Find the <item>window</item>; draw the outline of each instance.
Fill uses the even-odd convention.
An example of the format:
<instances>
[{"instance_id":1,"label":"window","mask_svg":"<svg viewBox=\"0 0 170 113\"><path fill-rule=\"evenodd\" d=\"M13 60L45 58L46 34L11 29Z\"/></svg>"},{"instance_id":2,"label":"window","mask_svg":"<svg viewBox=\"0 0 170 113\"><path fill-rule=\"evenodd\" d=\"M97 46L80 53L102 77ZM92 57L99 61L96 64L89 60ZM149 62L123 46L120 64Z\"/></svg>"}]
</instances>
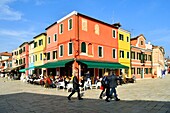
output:
<instances>
[{"instance_id":1,"label":"window","mask_svg":"<svg viewBox=\"0 0 170 113\"><path fill-rule=\"evenodd\" d=\"M25 57L23 60L23 64L25 64Z\"/></svg>"},{"instance_id":2,"label":"window","mask_svg":"<svg viewBox=\"0 0 170 113\"><path fill-rule=\"evenodd\" d=\"M145 73L148 74L148 68L145 68Z\"/></svg>"},{"instance_id":3,"label":"window","mask_svg":"<svg viewBox=\"0 0 170 113\"><path fill-rule=\"evenodd\" d=\"M132 74L135 74L135 68L131 68Z\"/></svg>"},{"instance_id":4,"label":"window","mask_svg":"<svg viewBox=\"0 0 170 113\"><path fill-rule=\"evenodd\" d=\"M62 34L63 32L63 24L60 24L59 29L59 33Z\"/></svg>"},{"instance_id":5,"label":"window","mask_svg":"<svg viewBox=\"0 0 170 113\"><path fill-rule=\"evenodd\" d=\"M35 55L35 61L37 61L37 55Z\"/></svg>"},{"instance_id":6,"label":"window","mask_svg":"<svg viewBox=\"0 0 170 113\"><path fill-rule=\"evenodd\" d=\"M152 59L151 55L148 55L148 61L152 61Z\"/></svg>"},{"instance_id":7,"label":"window","mask_svg":"<svg viewBox=\"0 0 170 113\"><path fill-rule=\"evenodd\" d=\"M48 52L47 55L47 60L50 60L50 52Z\"/></svg>"},{"instance_id":8,"label":"window","mask_svg":"<svg viewBox=\"0 0 170 113\"><path fill-rule=\"evenodd\" d=\"M92 48L92 44L90 42L88 45L88 55L93 55Z\"/></svg>"},{"instance_id":9,"label":"window","mask_svg":"<svg viewBox=\"0 0 170 113\"><path fill-rule=\"evenodd\" d=\"M69 43L68 44L68 55L72 55L73 53L73 43L71 42Z\"/></svg>"},{"instance_id":10,"label":"window","mask_svg":"<svg viewBox=\"0 0 170 113\"><path fill-rule=\"evenodd\" d=\"M83 42L81 44L81 51L82 53L86 53L86 44L87 43Z\"/></svg>"},{"instance_id":11,"label":"window","mask_svg":"<svg viewBox=\"0 0 170 113\"><path fill-rule=\"evenodd\" d=\"M129 37L127 37L127 42L129 42Z\"/></svg>"},{"instance_id":12,"label":"window","mask_svg":"<svg viewBox=\"0 0 170 113\"><path fill-rule=\"evenodd\" d=\"M43 40L41 40L43 39L39 40L39 46L43 45Z\"/></svg>"},{"instance_id":13,"label":"window","mask_svg":"<svg viewBox=\"0 0 170 113\"><path fill-rule=\"evenodd\" d=\"M119 40L123 40L122 41L124 40L124 35L123 34L119 34Z\"/></svg>"},{"instance_id":14,"label":"window","mask_svg":"<svg viewBox=\"0 0 170 113\"><path fill-rule=\"evenodd\" d=\"M34 48L38 47L37 46L37 42L34 42Z\"/></svg>"},{"instance_id":15,"label":"window","mask_svg":"<svg viewBox=\"0 0 170 113\"><path fill-rule=\"evenodd\" d=\"M95 34L99 35L99 25L97 23L95 26Z\"/></svg>"},{"instance_id":16,"label":"window","mask_svg":"<svg viewBox=\"0 0 170 113\"><path fill-rule=\"evenodd\" d=\"M141 63L145 63L145 54L141 54Z\"/></svg>"},{"instance_id":17,"label":"window","mask_svg":"<svg viewBox=\"0 0 170 113\"><path fill-rule=\"evenodd\" d=\"M35 62L35 59L33 54L33 62Z\"/></svg>"},{"instance_id":18,"label":"window","mask_svg":"<svg viewBox=\"0 0 170 113\"><path fill-rule=\"evenodd\" d=\"M25 52L25 47L23 47L23 52Z\"/></svg>"},{"instance_id":19,"label":"window","mask_svg":"<svg viewBox=\"0 0 170 113\"><path fill-rule=\"evenodd\" d=\"M141 53L137 53L137 59L140 60L141 60Z\"/></svg>"},{"instance_id":20,"label":"window","mask_svg":"<svg viewBox=\"0 0 170 113\"><path fill-rule=\"evenodd\" d=\"M149 68L149 73L153 74L152 73L152 68Z\"/></svg>"},{"instance_id":21,"label":"window","mask_svg":"<svg viewBox=\"0 0 170 113\"><path fill-rule=\"evenodd\" d=\"M60 45L59 48L59 54L60 58L62 55L63 57L64 49L63 45Z\"/></svg>"},{"instance_id":22,"label":"window","mask_svg":"<svg viewBox=\"0 0 170 113\"><path fill-rule=\"evenodd\" d=\"M131 59L135 59L135 52L131 52Z\"/></svg>"},{"instance_id":23,"label":"window","mask_svg":"<svg viewBox=\"0 0 170 113\"><path fill-rule=\"evenodd\" d=\"M100 46L98 48L98 55L99 57L103 57L103 48L104 47Z\"/></svg>"},{"instance_id":24,"label":"window","mask_svg":"<svg viewBox=\"0 0 170 113\"><path fill-rule=\"evenodd\" d=\"M128 51L127 53L127 57L129 60L130 56L128 55L130 55Z\"/></svg>"},{"instance_id":25,"label":"window","mask_svg":"<svg viewBox=\"0 0 170 113\"><path fill-rule=\"evenodd\" d=\"M20 55L22 53L22 49L20 49L19 52Z\"/></svg>"},{"instance_id":26,"label":"window","mask_svg":"<svg viewBox=\"0 0 170 113\"><path fill-rule=\"evenodd\" d=\"M112 49L112 58L114 58L115 60L116 56L116 49Z\"/></svg>"},{"instance_id":27,"label":"window","mask_svg":"<svg viewBox=\"0 0 170 113\"><path fill-rule=\"evenodd\" d=\"M143 45L143 41L142 40L140 44Z\"/></svg>"},{"instance_id":28,"label":"window","mask_svg":"<svg viewBox=\"0 0 170 113\"><path fill-rule=\"evenodd\" d=\"M57 34L54 34L54 42L58 41L57 40Z\"/></svg>"},{"instance_id":29,"label":"window","mask_svg":"<svg viewBox=\"0 0 170 113\"><path fill-rule=\"evenodd\" d=\"M87 31L87 20L86 19L82 19L82 30Z\"/></svg>"},{"instance_id":30,"label":"window","mask_svg":"<svg viewBox=\"0 0 170 113\"><path fill-rule=\"evenodd\" d=\"M141 74L141 72L140 68L137 68L137 74Z\"/></svg>"},{"instance_id":31,"label":"window","mask_svg":"<svg viewBox=\"0 0 170 113\"><path fill-rule=\"evenodd\" d=\"M145 54L145 61L147 61L147 56L149 55Z\"/></svg>"},{"instance_id":32,"label":"window","mask_svg":"<svg viewBox=\"0 0 170 113\"><path fill-rule=\"evenodd\" d=\"M124 58L124 51L120 50L120 58Z\"/></svg>"},{"instance_id":33,"label":"window","mask_svg":"<svg viewBox=\"0 0 170 113\"><path fill-rule=\"evenodd\" d=\"M42 60L42 53L40 53L40 60Z\"/></svg>"},{"instance_id":34,"label":"window","mask_svg":"<svg viewBox=\"0 0 170 113\"><path fill-rule=\"evenodd\" d=\"M112 37L115 38L116 38L116 31L114 30L112 30Z\"/></svg>"},{"instance_id":35,"label":"window","mask_svg":"<svg viewBox=\"0 0 170 113\"><path fill-rule=\"evenodd\" d=\"M73 24L71 23L73 23L72 19L69 19L68 22L68 30L71 30L73 26Z\"/></svg>"},{"instance_id":36,"label":"window","mask_svg":"<svg viewBox=\"0 0 170 113\"><path fill-rule=\"evenodd\" d=\"M48 37L48 44L50 44L50 37Z\"/></svg>"},{"instance_id":37,"label":"window","mask_svg":"<svg viewBox=\"0 0 170 113\"><path fill-rule=\"evenodd\" d=\"M57 59L57 51L53 51L53 59Z\"/></svg>"}]
</instances>

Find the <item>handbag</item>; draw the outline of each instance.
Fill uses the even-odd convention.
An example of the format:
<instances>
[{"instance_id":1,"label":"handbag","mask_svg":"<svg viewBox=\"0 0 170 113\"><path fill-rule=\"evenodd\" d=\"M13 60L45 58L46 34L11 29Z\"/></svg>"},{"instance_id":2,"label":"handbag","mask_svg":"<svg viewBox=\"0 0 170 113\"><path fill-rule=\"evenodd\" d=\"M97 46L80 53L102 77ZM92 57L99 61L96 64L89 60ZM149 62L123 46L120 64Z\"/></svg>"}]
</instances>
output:
<instances>
[{"instance_id":1,"label":"handbag","mask_svg":"<svg viewBox=\"0 0 170 113\"><path fill-rule=\"evenodd\" d=\"M101 85L100 88L102 90L105 88Z\"/></svg>"}]
</instances>

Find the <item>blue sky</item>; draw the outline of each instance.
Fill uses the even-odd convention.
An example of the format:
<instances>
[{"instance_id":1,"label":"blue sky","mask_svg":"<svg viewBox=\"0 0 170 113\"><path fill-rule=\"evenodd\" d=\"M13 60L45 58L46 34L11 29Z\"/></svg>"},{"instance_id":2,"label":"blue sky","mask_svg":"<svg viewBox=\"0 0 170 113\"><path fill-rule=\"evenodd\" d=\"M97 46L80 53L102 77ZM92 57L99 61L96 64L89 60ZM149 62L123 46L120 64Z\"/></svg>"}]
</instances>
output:
<instances>
[{"instance_id":1,"label":"blue sky","mask_svg":"<svg viewBox=\"0 0 170 113\"><path fill-rule=\"evenodd\" d=\"M90 16L108 23L111 24L117 22L121 23L123 28L131 32L132 38L138 35L143 34L147 40L151 42L151 44L162 46L165 48L166 56L170 56L170 51L169 47L170 43L170 20L169 22L170 14L170 10L169 8L170 0L0 0L0 43L1 41L0 48L0 52L8 51L10 52L15 49L25 41L32 41L33 37L43 32L45 32L45 28L48 26L74 10L86 15Z\"/></svg>"}]
</instances>

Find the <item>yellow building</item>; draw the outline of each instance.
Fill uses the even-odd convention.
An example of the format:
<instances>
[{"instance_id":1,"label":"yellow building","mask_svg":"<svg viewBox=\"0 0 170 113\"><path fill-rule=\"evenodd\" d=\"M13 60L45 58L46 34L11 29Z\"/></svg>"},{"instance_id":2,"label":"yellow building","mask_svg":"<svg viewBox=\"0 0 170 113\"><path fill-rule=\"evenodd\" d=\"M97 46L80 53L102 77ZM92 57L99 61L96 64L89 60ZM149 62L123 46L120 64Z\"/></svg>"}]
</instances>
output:
<instances>
[{"instance_id":1,"label":"yellow building","mask_svg":"<svg viewBox=\"0 0 170 113\"><path fill-rule=\"evenodd\" d=\"M130 32L125 30L121 28L119 28L118 31L118 51L119 63L123 64L124 65L130 67L127 69L120 69L119 73L121 76L122 74L124 78L127 77L131 78L132 77L131 74L131 70L130 55L130 39L131 35Z\"/></svg>"},{"instance_id":2,"label":"yellow building","mask_svg":"<svg viewBox=\"0 0 170 113\"><path fill-rule=\"evenodd\" d=\"M34 53L33 60L35 68L37 66L39 66L44 64L44 60L45 56L43 51L45 50L46 44L46 33L42 33L34 37L34 51L33 49ZM38 69L34 70L37 71L35 73L39 75L39 74L43 73L42 70L43 69Z\"/></svg>"}]
</instances>

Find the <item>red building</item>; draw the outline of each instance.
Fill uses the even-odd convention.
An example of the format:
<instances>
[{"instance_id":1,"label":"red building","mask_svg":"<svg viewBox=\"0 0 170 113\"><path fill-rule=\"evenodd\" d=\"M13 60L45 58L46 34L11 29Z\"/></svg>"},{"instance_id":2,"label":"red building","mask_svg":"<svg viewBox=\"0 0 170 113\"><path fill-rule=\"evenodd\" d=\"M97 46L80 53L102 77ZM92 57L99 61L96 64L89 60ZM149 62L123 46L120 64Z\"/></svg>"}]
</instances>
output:
<instances>
[{"instance_id":1,"label":"red building","mask_svg":"<svg viewBox=\"0 0 170 113\"><path fill-rule=\"evenodd\" d=\"M78 69L80 76L87 72L88 71L90 71L90 73L93 77L98 76L102 76L105 70L109 69L128 68L118 63L118 55L117 51L118 47L118 37L117 39L118 28L113 25L106 23L88 16L82 14L75 11L73 11L73 12L62 18L53 24L46 28L47 40L46 49L44 53L45 53L46 57L46 64L41 67L43 68L47 68L47 73L48 75L51 71L55 75L69 75L71 76L74 70L74 69Z\"/></svg>"}]
</instances>

